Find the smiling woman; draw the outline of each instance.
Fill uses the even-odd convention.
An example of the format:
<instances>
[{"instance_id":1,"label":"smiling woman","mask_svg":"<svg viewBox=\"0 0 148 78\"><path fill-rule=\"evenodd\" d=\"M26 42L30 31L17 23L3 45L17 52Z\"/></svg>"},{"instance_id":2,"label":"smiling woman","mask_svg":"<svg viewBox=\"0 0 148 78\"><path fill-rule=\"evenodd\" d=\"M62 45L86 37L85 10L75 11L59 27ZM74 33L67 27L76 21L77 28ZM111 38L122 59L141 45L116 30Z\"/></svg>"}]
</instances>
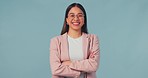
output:
<instances>
[{"instance_id":1,"label":"smiling woman","mask_svg":"<svg viewBox=\"0 0 148 78\"><path fill-rule=\"evenodd\" d=\"M51 39L50 44L50 63L52 74L52 78L91 78L96 78L96 72L98 68L100 56L99 42L97 36L93 34L88 34L87 27L87 22L86 13L84 8L81 4L77 3L72 3L74 4L69 5L67 9L66 10L64 22L62 31L60 36L57 36Z\"/></svg>"},{"instance_id":2,"label":"smiling woman","mask_svg":"<svg viewBox=\"0 0 148 78\"><path fill-rule=\"evenodd\" d=\"M68 14L68 18L66 18L67 23L69 26L69 31L81 31L81 27L83 26L84 22L84 15L82 11L82 10L75 6L76 7L74 7L70 10Z\"/></svg>"}]
</instances>

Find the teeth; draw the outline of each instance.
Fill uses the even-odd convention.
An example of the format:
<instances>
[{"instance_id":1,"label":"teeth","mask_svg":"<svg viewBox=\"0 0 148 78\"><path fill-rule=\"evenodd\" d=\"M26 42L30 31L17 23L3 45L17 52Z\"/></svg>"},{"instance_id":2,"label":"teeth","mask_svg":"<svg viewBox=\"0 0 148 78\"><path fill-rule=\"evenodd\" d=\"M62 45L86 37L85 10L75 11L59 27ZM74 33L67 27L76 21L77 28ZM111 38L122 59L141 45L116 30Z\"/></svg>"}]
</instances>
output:
<instances>
[{"instance_id":1,"label":"teeth","mask_svg":"<svg viewBox=\"0 0 148 78\"><path fill-rule=\"evenodd\" d=\"M81 24L77 22L73 23L75 25Z\"/></svg>"}]
</instances>

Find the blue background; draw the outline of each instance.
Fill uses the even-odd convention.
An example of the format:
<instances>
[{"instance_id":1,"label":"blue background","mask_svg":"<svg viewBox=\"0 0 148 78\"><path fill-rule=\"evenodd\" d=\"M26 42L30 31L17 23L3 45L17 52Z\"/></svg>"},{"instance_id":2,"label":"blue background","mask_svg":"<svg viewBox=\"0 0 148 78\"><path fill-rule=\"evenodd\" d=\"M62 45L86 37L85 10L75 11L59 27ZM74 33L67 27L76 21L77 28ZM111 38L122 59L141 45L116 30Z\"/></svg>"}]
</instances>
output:
<instances>
[{"instance_id":1,"label":"blue background","mask_svg":"<svg viewBox=\"0 0 148 78\"><path fill-rule=\"evenodd\" d=\"M88 25L89 33L92 33L98 35L100 40L101 55L100 66L97 72L97 77L100 78L148 78L148 36L148 0L0 0L0 78L50 78L51 74L49 66L49 44L51 38L60 34L64 19L65 10L69 4L74 2L78 2L82 4L85 8L87 12L88 20Z\"/></svg>"}]
</instances>

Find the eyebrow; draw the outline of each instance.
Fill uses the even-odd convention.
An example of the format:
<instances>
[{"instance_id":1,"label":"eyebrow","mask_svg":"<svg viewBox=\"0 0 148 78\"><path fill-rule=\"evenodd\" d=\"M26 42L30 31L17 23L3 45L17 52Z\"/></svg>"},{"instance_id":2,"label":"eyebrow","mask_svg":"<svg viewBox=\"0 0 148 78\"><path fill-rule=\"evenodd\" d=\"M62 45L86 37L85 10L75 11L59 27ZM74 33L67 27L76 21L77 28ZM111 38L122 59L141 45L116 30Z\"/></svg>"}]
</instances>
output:
<instances>
[{"instance_id":1,"label":"eyebrow","mask_svg":"<svg viewBox=\"0 0 148 78\"><path fill-rule=\"evenodd\" d=\"M71 14L75 14L73 13L68 13ZM84 14L82 13L77 13L80 14Z\"/></svg>"}]
</instances>

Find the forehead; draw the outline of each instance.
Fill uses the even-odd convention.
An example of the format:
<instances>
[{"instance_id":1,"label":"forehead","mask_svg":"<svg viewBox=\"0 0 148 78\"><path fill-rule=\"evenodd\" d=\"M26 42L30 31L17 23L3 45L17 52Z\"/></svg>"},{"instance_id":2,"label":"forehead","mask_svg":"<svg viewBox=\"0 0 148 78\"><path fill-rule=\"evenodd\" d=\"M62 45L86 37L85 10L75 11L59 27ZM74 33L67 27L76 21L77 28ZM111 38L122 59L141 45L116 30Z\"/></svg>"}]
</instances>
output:
<instances>
[{"instance_id":1,"label":"forehead","mask_svg":"<svg viewBox=\"0 0 148 78\"><path fill-rule=\"evenodd\" d=\"M79 8L76 6L72 8L71 9L69 12L69 14L76 14L83 13L83 11Z\"/></svg>"}]
</instances>

